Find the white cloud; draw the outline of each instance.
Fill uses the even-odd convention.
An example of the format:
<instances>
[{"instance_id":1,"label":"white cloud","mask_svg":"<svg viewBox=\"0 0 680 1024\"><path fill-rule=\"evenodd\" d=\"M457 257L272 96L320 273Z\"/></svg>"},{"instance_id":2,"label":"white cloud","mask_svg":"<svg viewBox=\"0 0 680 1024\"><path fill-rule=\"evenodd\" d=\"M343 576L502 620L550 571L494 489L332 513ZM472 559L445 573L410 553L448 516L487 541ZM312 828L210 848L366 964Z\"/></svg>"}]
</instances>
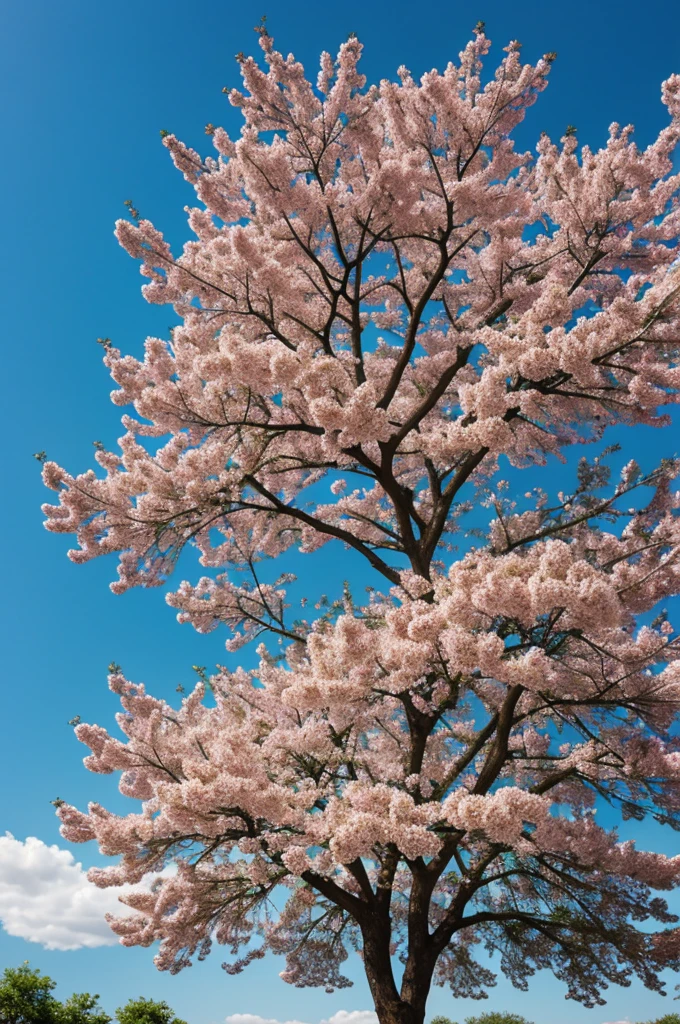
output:
<instances>
[{"instance_id":1,"label":"white cloud","mask_svg":"<svg viewBox=\"0 0 680 1024\"><path fill-rule=\"evenodd\" d=\"M117 900L118 889L99 889L87 880L86 873L70 852L55 845L49 846L33 836L22 842L7 833L0 840L0 921L7 934L38 943L48 949L69 950L116 944L118 940L104 919L104 914L127 912Z\"/></svg>"},{"instance_id":2,"label":"white cloud","mask_svg":"<svg viewBox=\"0 0 680 1024\"><path fill-rule=\"evenodd\" d=\"M225 1018L226 1024L302 1024L304 1023L296 1020L281 1022L274 1018L265 1018L256 1014L244 1013L231 1014Z\"/></svg>"},{"instance_id":3,"label":"white cloud","mask_svg":"<svg viewBox=\"0 0 680 1024\"><path fill-rule=\"evenodd\" d=\"M321 1024L378 1024L378 1017L374 1010L355 1010L353 1011L339 1010L329 1018L321 1022Z\"/></svg>"},{"instance_id":4,"label":"white cloud","mask_svg":"<svg viewBox=\"0 0 680 1024\"><path fill-rule=\"evenodd\" d=\"M323 1020L319 1024L378 1024L377 1014L371 1010L339 1010L330 1017ZM280 1021L274 1018L265 1018L256 1014L240 1013L225 1017L226 1024L304 1024L298 1020L289 1021Z\"/></svg>"}]
</instances>

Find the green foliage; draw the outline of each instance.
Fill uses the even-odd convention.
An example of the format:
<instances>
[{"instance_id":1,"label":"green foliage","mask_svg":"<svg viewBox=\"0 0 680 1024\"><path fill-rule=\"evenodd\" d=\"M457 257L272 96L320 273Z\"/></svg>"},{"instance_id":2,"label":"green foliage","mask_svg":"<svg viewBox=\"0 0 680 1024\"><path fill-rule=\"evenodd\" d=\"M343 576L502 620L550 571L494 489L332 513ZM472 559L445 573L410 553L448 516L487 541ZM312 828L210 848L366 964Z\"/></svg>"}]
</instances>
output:
<instances>
[{"instance_id":1,"label":"green foliage","mask_svg":"<svg viewBox=\"0 0 680 1024\"><path fill-rule=\"evenodd\" d=\"M465 1024L533 1024L523 1017L515 1014L496 1011L492 1011L473 1017L466 1018ZM644 1022L644 1024L680 1024L680 1014L673 1012L655 1020ZM430 1024L455 1024L451 1019L441 1014L432 1018Z\"/></svg>"},{"instance_id":2,"label":"green foliage","mask_svg":"<svg viewBox=\"0 0 680 1024\"><path fill-rule=\"evenodd\" d=\"M177 1018L167 1003L141 998L130 1000L125 1006L117 1009L116 1016L119 1024L185 1024L185 1022Z\"/></svg>"},{"instance_id":3,"label":"green foliage","mask_svg":"<svg viewBox=\"0 0 680 1024\"><path fill-rule=\"evenodd\" d=\"M98 1004L98 996L87 993L74 994L62 1004L58 1004L55 1016L55 1024L110 1024L111 1019L101 1008Z\"/></svg>"},{"instance_id":4,"label":"green foliage","mask_svg":"<svg viewBox=\"0 0 680 1024\"><path fill-rule=\"evenodd\" d=\"M98 996L87 993L75 993L62 1003L51 994L57 985L49 976L41 974L39 970L32 969L26 961L20 968L6 968L0 980L0 1024L111 1024L111 1019L98 1004ZM140 997L129 1001L116 1011L118 1024L184 1024L166 1003Z\"/></svg>"},{"instance_id":5,"label":"green foliage","mask_svg":"<svg viewBox=\"0 0 680 1024\"><path fill-rule=\"evenodd\" d=\"M496 1011L490 1011L482 1014L478 1016L466 1018L465 1024L533 1024L522 1017L515 1014ZM456 1024L445 1016L439 1015L432 1018L430 1024ZM674 1020L669 1018L668 1024L674 1024ZM666 1024L665 1020L659 1024Z\"/></svg>"},{"instance_id":6,"label":"green foliage","mask_svg":"<svg viewBox=\"0 0 680 1024\"><path fill-rule=\"evenodd\" d=\"M56 1001L50 992L57 985L51 978L41 975L39 971L30 968L27 962L18 968L6 968L0 982L0 1024L53 1024Z\"/></svg>"},{"instance_id":7,"label":"green foliage","mask_svg":"<svg viewBox=\"0 0 680 1024\"><path fill-rule=\"evenodd\" d=\"M492 1011L478 1016L466 1018L465 1024L533 1024L522 1016L511 1013Z\"/></svg>"}]
</instances>

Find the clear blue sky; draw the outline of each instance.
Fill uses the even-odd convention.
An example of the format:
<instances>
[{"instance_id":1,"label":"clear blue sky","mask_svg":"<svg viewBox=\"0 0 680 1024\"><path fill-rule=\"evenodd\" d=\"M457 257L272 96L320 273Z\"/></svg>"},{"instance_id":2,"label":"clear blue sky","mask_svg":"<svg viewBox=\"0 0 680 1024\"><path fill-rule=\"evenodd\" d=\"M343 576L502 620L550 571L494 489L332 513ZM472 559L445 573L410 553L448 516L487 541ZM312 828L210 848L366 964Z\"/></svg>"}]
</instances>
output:
<instances>
[{"instance_id":1,"label":"clear blue sky","mask_svg":"<svg viewBox=\"0 0 680 1024\"><path fill-rule=\"evenodd\" d=\"M573 0L569 3L435 0L366 0L332 4L202 0L202 4L121 0L9 0L2 6L3 151L0 166L5 435L4 458L2 630L4 693L0 743L3 789L0 824L22 841L29 835L62 846L50 801L58 795L82 806L91 798L119 807L114 780L88 775L81 766L82 749L65 723L74 715L109 725L116 705L106 688L106 665L114 659L155 692L171 697L178 682L192 683L191 663L224 663L223 636L200 637L187 627L180 628L157 590L113 598L106 587L115 567L102 563L76 568L65 559L67 540L43 532L39 506L46 497L32 453L40 449L75 471L91 465L94 438L111 445L120 434L117 411L107 402L110 386L95 339L107 334L125 351L137 353L147 333L164 333L173 315L142 302L137 265L117 246L111 230L128 197L178 245L188 236L182 207L193 198L159 142L162 127L206 152L205 123L238 125L221 88L239 82L233 54L257 48L252 28L263 12L280 47L294 52L315 75L319 51L335 48L354 30L366 45L364 68L371 81L392 75L404 63L417 75L458 55L477 19L484 19L496 53L513 37L521 40L528 60L554 49L559 54L551 82L519 133L521 144L531 146L542 129L559 138L568 122L578 126L580 141L600 145L610 121L635 122L640 142L649 142L666 121L658 92L661 80L680 68L680 6L665 0ZM190 1024L205 1024L244 1012L314 1023L340 1009L365 1009L372 1005L364 983L334 996L292 989L277 978L281 965L270 959L231 979L220 970L221 953L175 978L154 971L150 951L103 948L52 952L0 931L0 968L29 960L58 979L62 995L75 989L98 991L108 1009L137 994L166 998ZM637 1020L672 1010L673 1004L638 989L613 992L607 1009L589 1012L564 1001L561 985L541 976L526 997L501 984L487 1005L524 1013L538 1024ZM677 439L643 430L631 442L642 460L677 448ZM345 562L345 552L326 549L322 559L302 566L315 579ZM454 1006L445 991L434 992L430 1011L462 1018L476 1007ZM674 852L674 840L646 832L644 842ZM97 852L80 846L74 854L89 867Z\"/></svg>"}]
</instances>

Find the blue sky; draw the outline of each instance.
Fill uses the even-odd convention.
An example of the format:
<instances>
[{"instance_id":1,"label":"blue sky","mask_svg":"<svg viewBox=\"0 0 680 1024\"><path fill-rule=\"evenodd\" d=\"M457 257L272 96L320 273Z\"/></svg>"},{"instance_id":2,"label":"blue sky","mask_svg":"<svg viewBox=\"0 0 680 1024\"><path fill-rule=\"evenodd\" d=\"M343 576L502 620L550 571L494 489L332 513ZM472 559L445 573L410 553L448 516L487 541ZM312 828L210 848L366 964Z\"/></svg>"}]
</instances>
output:
<instances>
[{"instance_id":1,"label":"blue sky","mask_svg":"<svg viewBox=\"0 0 680 1024\"><path fill-rule=\"evenodd\" d=\"M353 30L366 45L364 69L370 80L391 76L403 62L417 75L456 56L481 17L497 53L512 37L521 40L528 60L553 49L559 52L550 85L518 133L521 145L532 146L541 129L558 138L568 123L577 124L580 141L599 146L611 121L636 123L639 142L649 143L666 121L658 95L661 80L680 68L680 8L666 1L571 0L569 4L483 2L375 0L334 4L202 0L203 4L87 0L9 0L2 6L3 157L0 161L2 207L2 274L6 490L2 514L4 713L0 724L3 789L0 826L22 842L30 836L66 850L49 801L59 796L83 806L89 798L120 807L114 780L88 775L81 766L82 751L66 722L74 715L109 725L116 708L105 681L107 663L118 660L130 676L170 699L178 683L192 684L191 664L235 663L219 633L204 638L177 624L158 590L113 597L107 589L115 566L101 562L76 568L65 559L68 540L45 533L39 506L46 498L32 453L38 449L75 471L91 465L94 439L112 444L121 431L95 337L109 335L122 350L137 353L147 333L164 334L173 315L141 300L138 268L117 245L111 231L128 197L178 245L188 236L183 208L194 196L160 145L159 128L206 152L205 123L237 127L237 116L220 90L239 81L233 54L257 48L252 28L264 12L279 46L294 51L314 75L319 51L334 48ZM99 992L108 1010L139 994L167 999L190 1024L208 1024L238 1013L315 1024L341 1010L368 1009L372 1003L357 968L355 988L332 996L288 987L277 977L282 965L269 958L233 979L220 970L221 953L174 978L154 971L150 951L108 947L62 951L6 934L8 930L55 940L46 927L82 889L82 879L64 853L8 842L0 850L0 968L28 959L58 980L60 994L86 989ZM526 996L500 983L487 1006L516 1010L539 1024L572 1024L646 1018L674 1008L643 990L614 991L607 1009L589 1012L564 1001L562 987L547 976L538 978ZM329 549L300 567L311 589L330 572L348 573L346 552ZM627 441L643 461L674 450L673 436L641 431ZM445 991L435 990L429 1009L461 1019L478 1007L454 1006ZM675 853L674 839L646 830L642 843ZM97 859L96 851L83 846L72 851L87 867ZM179 571L197 572L188 558Z\"/></svg>"}]
</instances>

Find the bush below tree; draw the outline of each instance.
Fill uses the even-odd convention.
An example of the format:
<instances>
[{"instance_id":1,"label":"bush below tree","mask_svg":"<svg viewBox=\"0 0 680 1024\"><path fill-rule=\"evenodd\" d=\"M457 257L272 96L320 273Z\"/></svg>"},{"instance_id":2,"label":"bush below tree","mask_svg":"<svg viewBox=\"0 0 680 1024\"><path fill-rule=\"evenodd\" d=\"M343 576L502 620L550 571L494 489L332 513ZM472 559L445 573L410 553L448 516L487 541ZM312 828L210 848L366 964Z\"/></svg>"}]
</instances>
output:
<instances>
[{"instance_id":1,"label":"bush below tree","mask_svg":"<svg viewBox=\"0 0 680 1024\"><path fill-rule=\"evenodd\" d=\"M112 1019L99 1005L99 996L86 993L75 993L61 1003L52 993L57 983L50 977L31 967L27 961L18 968L6 968L0 980L0 1024L111 1024ZM116 1011L117 1024L187 1024L178 1018L166 1003L140 997L130 1000Z\"/></svg>"}]
</instances>

